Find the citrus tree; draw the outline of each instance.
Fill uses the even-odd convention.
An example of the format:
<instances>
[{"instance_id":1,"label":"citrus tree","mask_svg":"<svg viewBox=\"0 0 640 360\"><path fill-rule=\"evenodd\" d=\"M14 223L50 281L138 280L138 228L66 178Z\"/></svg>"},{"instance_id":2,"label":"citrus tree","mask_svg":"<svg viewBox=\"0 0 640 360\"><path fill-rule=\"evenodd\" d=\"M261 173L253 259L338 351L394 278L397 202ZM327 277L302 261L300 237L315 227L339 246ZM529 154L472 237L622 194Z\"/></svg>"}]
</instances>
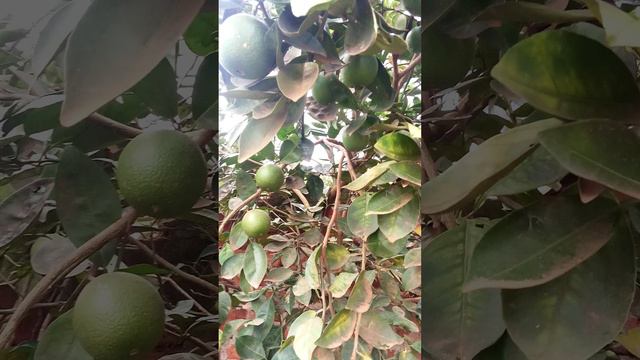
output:
<instances>
[{"instance_id":1,"label":"citrus tree","mask_svg":"<svg viewBox=\"0 0 640 360\"><path fill-rule=\"evenodd\" d=\"M286 1L221 1L219 35L220 145L219 208L221 214L219 250L220 274L219 313L221 325L219 335L221 359L317 359L420 358L420 214L419 188L421 184L420 153L420 1L298 1Z\"/></svg>"},{"instance_id":2,"label":"citrus tree","mask_svg":"<svg viewBox=\"0 0 640 360\"><path fill-rule=\"evenodd\" d=\"M216 133L216 75L209 70L216 55L216 7L201 0L92 0L72 0L30 9L39 20L32 24L19 23L12 13L0 21L0 186L0 359L119 359L212 359L216 354L215 333L218 326L215 307L218 288L214 257L217 253L214 179L217 146L213 140Z\"/></svg>"},{"instance_id":3,"label":"citrus tree","mask_svg":"<svg viewBox=\"0 0 640 360\"><path fill-rule=\"evenodd\" d=\"M640 163L637 157L640 146L637 128L640 100L637 82L640 26L637 3L617 6L608 1L433 1L423 12L423 77L422 89L425 93L423 132L425 145L423 162L428 178L421 190L421 211L430 218L423 230L427 239L423 249L423 321L427 324L421 343L429 359L625 359L640 355L636 282L636 257L634 249L638 236L638 200L640 196Z\"/></svg>"}]
</instances>

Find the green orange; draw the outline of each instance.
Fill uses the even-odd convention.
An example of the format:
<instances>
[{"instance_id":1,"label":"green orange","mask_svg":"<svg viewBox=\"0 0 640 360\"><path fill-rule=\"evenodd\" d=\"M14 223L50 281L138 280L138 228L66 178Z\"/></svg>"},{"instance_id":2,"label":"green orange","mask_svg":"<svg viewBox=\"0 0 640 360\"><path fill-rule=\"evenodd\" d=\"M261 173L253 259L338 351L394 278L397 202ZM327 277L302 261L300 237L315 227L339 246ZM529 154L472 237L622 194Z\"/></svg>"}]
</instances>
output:
<instances>
[{"instance_id":1,"label":"green orange","mask_svg":"<svg viewBox=\"0 0 640 360\"><path fill-rule=\"evenodd\" d=\"M139 135L127 144L123 150L118 161L116 175L119 187L123 195L130 205L142 214L158 217L173 217L189 211L200 197L205 188L207 177L207 167L202 153L197 145L187 136L178 131L170 130L160 130Z\"/></svg>"},{"instance_id":2,"label":"green orange","mask_svg":"<svg viewBox=\"0 0 640 360\"><path fill-rule=\"evenodd\" d=\"M240 78L254 80L262 79L275 68L276 50L276 43L268 33L269 28L264 22L253 16L246 14L236 14L226 19L221 25L219 31L220 36L219 43L219 61L223 68L233 76Z\"/></svg>"},{"instance_id":3,"label":"green orange","mask_svg":"<svg viewBox=\"0 0 640 360\"><path fill-rule=\"evenodd\" d=\"M83 348L97 360L117 360L128 359L142 355L151 351L158 343L163 332L165 316L164 303L157 291L149 282L139 276L122 272L116 272L99 276L89 283L80 293L73 309L72 323L75 335Z\"/></svg>"},{"instance_id":4,"label":"green orange","mask_svg":"<svg viewBox=\"0 0 640 360\"><path fill-rule=\"evenodd\" d=\"M417 54L421 53L422 44L421 41L421 35L422 31L421 27L417 26L419 27L414 27L408 34L406 39L407 41L408 47L411 52L415 54Z\"/></svg>"},{"instance_id":5,"label":"green orange","mask_svg":"<svg viewBox=\"0 0 640 360\"><path fill-rule=\"evenodd\" d=\"M357 131L352 132L354 133L348 134L345 127L341 134L343 144L346 149L350 151L360 151L364 149L368 146L370 138L369 136Z\"/></svg>"},{"instance_id":6,"label":"green orange","mask_svg":"<svg viewBox=\"0 0 640 360\"><path fill-rule=\"evenodd\" d=\"M279 190L284 183L285 178L282 170L277 166L273 164L265 164L259 168L256 172L255 177L256 185L263 190L272 192Z\"/></svg>"},{"instance_id":7,"label":"green orange","mask_svg":"<svg viewBox=\"0 0 640 360\"><path fill-rule=\"evenodd\" d=\"M248 235L252 237L259 237L267 234L270 227L270 219L269 215L266 211L259 209L254 209L247 212L243 217L241 223L242 228L244 232Z\"/></svg>"},{"instance_id":8,"label":"green orange","mask_svg":"<svg viewBox=\"0 0 640 360\"><path fill-rule=\"evenodd\" d=\"M341 70L341 81L349 87L353 87L366 86L372 83L376 78L378 70L378 61L375 56L367 55L356 56L350 57L348 64Z\"/></svg>"}]
</instances>

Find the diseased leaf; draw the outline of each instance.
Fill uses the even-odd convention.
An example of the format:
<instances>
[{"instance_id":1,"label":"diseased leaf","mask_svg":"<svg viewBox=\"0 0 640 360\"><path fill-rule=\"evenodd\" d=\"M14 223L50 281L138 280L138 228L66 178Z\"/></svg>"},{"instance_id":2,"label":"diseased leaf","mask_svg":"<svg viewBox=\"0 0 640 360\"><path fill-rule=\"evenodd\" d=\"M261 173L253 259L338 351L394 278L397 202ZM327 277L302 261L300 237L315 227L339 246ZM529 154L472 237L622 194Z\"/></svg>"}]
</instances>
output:
<instances>
[{"instance_id":1,"label":"diseased leaf","mask_svg":"<svg viewBox=\"0 0 640 360\"><path fill-rule=\"evenodd\" d=\"M495 136L479 145L475 151L467 153L464 157L456 162L443 173L423 185L421 195L422 213L431 214L444 212L469 201L488 189L498 179L502 177L517 165L533 148L538 143L537 136L540 131L560 125L562 122L556 119L548 119L517 127L506 132Z\"/></svg>"},{"instance_id":2,"label":"diseased leaf","mask_svg":"<svg viewBox=\"0 0 640 360\"><path fill-rule=\"evenodd\" d=\"M610 242L590 258L569 272L545 284L525 289L503 291L504 315L509 333L520 349L531 359L586 359L615 339L625 322L629 308L633 299L636 277L636 262L632 236L626 223L622 221L618 225Z\"/></svg>"},{"instance_id":3,"label":"diseased leaf","mask_svg":"<svg viewBox=\"0 0 640 360\"><path fill-rule=\"evenodd\" d=\"M416 227L420 218L420 205L418 197L413 197L408 203L399 209L391 213L378 216L378 222L379 228L389 242L393 243L398 240L403 238L412 232Z\"/></svg>"},{"instance_id":4,"label":"diseased leaf","mask_svg":"<svg viewBox=\"0 0 640 360\"><path fill-rule=\"evenodd\" d=\"M305 96L314 84L319 74L319 67L315 62L297 63L291 62L279 70L277 77L278 87L286 97L293 101L297 101Z\"/></svg>"},{"instance_id":5,"label":"diseased leaf","mask_svg":"<svg viewBox=\"0 0 640 360\"><path fill-rule=\"evenodd\" d=\"M311 360L314 349L315 350L316 346L315 342L320 338L322 330L322 320L315 315L315 311L310 310L303 313L292 323L288 333L288 337L294 336L293 347L296 355L302 360Z\"/></svg>"},{"instance_id":6,"label":"diseased leaf","mask_svg":"<svg viewBox=\"0 0 640 360\"><path fill-rule=\"evenodd\" d=\"M320 338L316 341L316 345L324 348L333 349L338 347L352 337L356 324L356 313L348 310L341 310L333 317L323 332Z\"/></svg>"},{"instance_id":7,"label":"diseased leaf","mask_svg":"<svg viewBox=\"0 0 640 360\"><path fill-rule=\"evenodd\" d=\"M387 171L387 169L393 164L397 162L393 161L389 161L380 163L366 170L365 173L360 176L355 180L345 186L345 189L352 191L360 191L366 187Z\"/></svg>"},{"instance_id":8,"label":"diseased leaf","mask_svg":"<svg viewBox=\"0 0 640 360\"><path fill-rule=\"evenodd\" d=\"M396 185L390 187L375 194L370 198L367 215L376 215L393 213L401 208L411 201L416 195L411 188L406 188Z\"/></svg>"},{"instance_id":9,"label":"diseased leaf","mask_svg":"<svg viewBox=\"0 0 640 360\"><path fill-rule=\"evenodd\" d=\"M343 246L335 244L327 244L326 254L327 262L328 267L331 271L339 269L346 264L349 259L350 254L347 248Z\"/></svg>"},{"instance_id":10,"label":"diseased leaf","mask_svg":"<svg viewBox=\"0 0 640 360\"><path fill-rule=\"evenodd\" d=\"M371 311L362 314L361 323L360 321L359 335L370 345L378 349L384 350L403 343L403 339L395 333L389 323L382 318L377 312Z\"/></svg>"},{"instance_id":11,"label":"diseased leaf","mask_svg":"<svg viewBox=\"0 0 640 360\"><path fill-rule=\"evenodd\" d=\"M364 239L373 233L378 229L378 222L377 215L365 215L368 210L368 203L373 195L369 193L365 193L354 200L347 211L347 223L351 232L355 235Z\"/></svg>"},{"instance_id":12,"label":"diseased leaf","mask_svg":"<svg viewBox=\"0 0 640 360\"><path fill-rule=\"evenodd\" d=\"M238 354L242 359L251 360L258 360L267 359L261 340L250 335L239 336L235 341L235 347Z\"/></svg>"},{"instance_id":13,"label":"diseased leaf","mask_svg":"<svg viewBox=\"0 0 640 360\"><path fill-rule=\"evenodd\" d=\"M475 249L469 267L469 272L464 289L468 291L485 288L525 288L545 283L564 274L593 255L610 239L617 214L617 207L614 201L603 198L596 199L588 204L582 204L578 197L566 196L559 196L513 212L502 219L487 232Z\"/></svg>"},{"instance_id":14,"label":"diseased leaf","mask_svg":"<svg viewBox=\"0 0 640 360\"><path fill-rule=\"evenodd\" d=\"M308 284L311 289L320 289L320 275L318 267L318 260L321 246L317 246L311 254L310 254L306 264L304 274L305 274L305 278Z\"/></svg>"},{"instance_id":15,"label":"diseased leaf","mask_svg":"<svg viewBox=\"0 0 640 360\"><path fill-rule=\"evenodd\" d=\"M363 313L368 311L371 305L373 297L372 286L368 279L364 276L364 272L361 272L356 281L354 285L351 293L347 302L345 306L346 309L351 310L357 313Z\"/></svg>"},{"instance_id":16,"label":"diseased leaf","mask_svg":"<svg viewBox=\"0 0 640 360\"><path fill-rule=\"evenodd\" d=\"M640 29L640 20L633 12L629 13L623 11L617 7L604 1L596 0L583 0L588 6L591 11L599 18L606 32L606 42L611 46L623 46L636 47L640 46L640 41L636 35Z\"/></svg>"},{"instance_id":17,"label":"diseased leaf","mask_svg":"<svg viewBox=\"0 0 640 360\"><path fill-rule=\"evenodd\" d=\"M397 163L389 165L389 170L395 174L396 176L413 184L418 186L422 185L422 178L421 167L417 163L410 161L402 161Z\"/></svg>"},{"instance_id":18,"label":"diseased leaf","mask_svg":"<svg viewBox=\"0 0 640 360\"><path fill-rule=\"evenodd\" d=\"M250 285L254 288L258 288L266 273L267 269L267 257L266 253L261 245L255 242L251 242L244 256L243 265L243 272Z\"/></svg>"},{"instance_id":19,"label":"diseased leaf","mask_svg":"<svg viewBox=\"0 0 640 360\"><path fill-rule=\"evenodd\" d=\"M367 50L376 40L378 27L375 15L372 7L368 0L354 0L353 11L348 24L345 36L344 45L346 53L350 55L357 55Z\"/></svg>"},{"instance_id":20,"label":"diseased leaf","mask_svg":"<svg viewBox=\"0 0 640 360\"><path fill-rule=\"evenodd\" d=\"M353 282L359 275L355 273L345 272L338 274L331 284L329 288L330 292L334 298L339 298L343 297L351 286Z\"/></svg>"},{"instance_id":21,"label":"diseased leaf","mask_svg":"<svg viewBox=\"0 0 640 360\"><path fill-rule=\"evenodd\" d=\"M177 2L170 0L141 0L133 2L125 0L94 0L69 38L65 61L65 100L59 120L63 126L71 126L81 121L96 110L128 89L150 72L175 44L203 4L204 0L188 0Z\"/></svg>"}]
</instances>

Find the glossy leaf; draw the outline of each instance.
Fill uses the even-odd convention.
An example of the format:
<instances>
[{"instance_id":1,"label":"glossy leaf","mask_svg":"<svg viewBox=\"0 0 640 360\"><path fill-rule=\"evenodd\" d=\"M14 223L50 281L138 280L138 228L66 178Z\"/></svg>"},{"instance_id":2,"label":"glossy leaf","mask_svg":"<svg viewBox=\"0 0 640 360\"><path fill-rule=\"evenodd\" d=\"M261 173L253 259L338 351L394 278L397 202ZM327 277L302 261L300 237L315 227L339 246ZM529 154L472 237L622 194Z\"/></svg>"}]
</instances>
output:
<instances>
[{"instance_id":1,"label":"glossy leaf","mask_svg":"<svg viewBox=\"0 0 640 360\"><path fill-rule=\"evenodd\" d=\"M431 214L444 212L471 200L491 187L496 180L502 177L517 165L532 149L538 143L537 136L540 131L560 125L562 122L556 119L549 119L517 127L506 132L495 136L479 145L473 152L468 153L450 167L446 171L422 186L421 203L423 213Z\"/></svg>"},{"instance_id":2,"label":"glossy leaf","mask_svg":"<svg viewBox=\"0 0 640 360\"><path fill-rule=\"evenodd\" d=\"M395 160L418 160L420 155L420 147L410 137L400 132L394 132L384 135L376 141L374 148L380 153L385 156Z\"/></svg>"},{"instance_id":3,"label":"glossy leaf","mask_svg":"<svg viewBox=\"0 0 640 360\"><path fill-rule=\"evenodd\" d=\"M299 63L291 62L279 70L277 77L278 86L284 96L285 96L293 101L297 101L303 97L304 97L314 84L319 74L319 65L313 62Z\"/></svg>"},{"instance_id":4,"label":"glossy leaf","mask_svg":"<svg viewBox=\"0 0 640 360\"><path fill-rule=\"evenodd\" d=\"M408 203L399 209L391 213L378 216L378 223L380 231L384 234L387 239L392 243L410 234L416 227L420 218L420 203L418 197L413 197Z\"/></svg>"},{"instance_id":5,"label":"glossy leaf","mask_svg":"<svg viewBox=\"0 0 640 360\"><path fill-rule=\"evenodd\" d=\"M371 284L364 275L364 272L361 272L356 281L354 285L351 293L345 306L346 309L351 310L357 313L363 313L368 311L371 305L373 297L372 287Z\"/></svg>"},{"instance_id":6,"label":"glossy leaf","mask_svg":"<svg viewBox=\"0 0 640 360\"><path fill-rule=\"evenodd\" d=\"M640 138L622 124L617 122L598 120L591 120L569 124L540 133L540 142L566 169L582 178L588 179L633 197L640 198L640 163L633 161L631 157L640 150Z\"/></svg>"},{"instance_id":7,"label":"glossy leaf","mask_svg":"<svg viewBox=\"0 0 640 360\"><path fill-rule=\"evenodd\" d=\"M161 60L157 66L139 82L131 90L157 114L166 118L172 118L177 115L178 109L178 99L176 75L173 68L166 58Z\"/></svg>"},{"instance_id":8,"label":"glossy leaf","mask_svg":"<svg viewBox=\"0 0 640 360\"><path fill-rule=\"evenodd\" d=\"M503 332L505 327L501 313L502 309L500 291L496 289L488 289L465 293L462 289L468 270L467 265L471 259L474 249L490 225L484 220L467 220L460 225L432 239L428 245L423 248L423 288L439 296L422 297L423 322L430 324L429 329L422 333L422 343L426 351L444 359L472 359L475 355L498 339Z\"/></svg>"},{"instance_id":9,"label":"glossy leaf","mask_svg":"<svg viewBox=\"0 0 640 360\"><path fill-rule=\"evenodd\" d=\"M351 16L347 28L344 41L344 46L345 50L348 55L357 55L367 50L376 40L378 27L375 15L372 7L368 0L354 0L354 3Z\"/></svg>"},{"instance_id":10,"label":"glossy leaf","mask_svg":"<svg viewBox=\"0 0 640 360\"><path fill-rule=\"evenodd\" d=\"M537 147L531 154L509 172L505 177L500 180L487 191L487 195L511 195L529 191L545 185L549 185L563 178L568 173L562 165L543 147Z\"/></svg>"},{"instance_id":11,"label":"glossy leaf","mask_svg":"<svg viewBox=\"0 0 640 360\"><path fill-rule=\"evenodd\" d=\"M266 273L267 269L267 256L262 246L258 243L252 242L248 247L243 260L243 272L250 285L254 288L258 288Z\"/></svg>"},{"instance_id":12,"label":"glossy leaf","mask_svg":"<svg viewBox=\"0 0 640 360\"><path fill-rule=\"evenodd\" d=\"M611 238L617 207L613 201L601 198L584 205L576 196L560 196L513 212L502 219L487 232L475 249L469 267L469 274L465 288L465 292L483 288L523 288L542 284L560 276L595 254Z\"/></svg>"},{"instance_id":13,"label":"glossy leaf","mask_svg":"<svg viewBox=\"0 0 640 360\"><path fill-rule=\"evenodd\" d=\"M18 190L5 199L0 204L0 226L3 230L0 236L0 247L4 246L20 235L33 221L38 215L48 199L51 192L54 186L53 180L49 178L37 179Z\"/></svg>"},{"instance_id":14,"label":"glossy leaf","mask_svg":"<svg viewBox=\"0 0 640 360\"><path fill-rule=\"evenodd\" d=\"M200 12L193 20L183 35L185 42L191 51L200 56L206 56L216 51L217 45L218 14L212 11L210 12Z\"/></svg>"},{"instance_id":15,"label":"glossy leaf","mask_svg":"<svg viewBox=\"0 0 640 360\"><path fill-rule=\"evenodd\" d=\"M402 161L397 163L390 165L389 170L395 174L396 176L413 184L418 186L422 185L422 169L417 163L410 161Z\"/></svg>"},{"instance_id":16,"label":"glossy leaf","mask_svg":"<svg viewBox=\"0 0 640 360\"><path fill-rule=\"evenodd\" d=\"M234 254L222 264L220 272L220 277L224 279L231 279L239 275L242 270L244 261L244 254Z\"/></svg>"},{"instance_id":17,"label":"glossy leaf","mask_svg":"<svg viewBox=\"0 0 640 360\"><path fill-rule=\"evenodd\" d=\"M360 175L357 179L345 186L345 189L352 191L359 191L365 188L387 171L390 166L396 162L392 161L388 161L377 164L372 167L367 169L364 174Z\"/></svg>"},{"instance_id":18,"label":"glossy leaf","mask_svg":"<svg viewBox=\"0 0 640 360\"><path fill-rule=\"evenodd\" d=\"M396 211L404 206L412 200L416 195L411 188L404 188L400 186L392 186L387 189L381 191L373 195L370 200L369 203L367 215L373 215L388 214Z\"/></svg>"},{"instance_id":19,"label":"glossy leaf","mask_svg":"<svg viewBox=\"0 0 640 360\"><path fill-rule=\"evenodd\" d=\"M383 231L378 230L370 236L367 240L367 247L375 256L383 258L388 258L393 257L401 253L405 249L407 244L408 236L396 240L392 242L381 232Z\"/></svg>"},{"instance_id":20,"label":"glossy leaf","mask_svg":"<svg viewBox=\"0 0 640 360\"><path fill-rule=\"evenodd\" d=\"M79 247L120 218L122 210L120 203L120 198L109 177L99 165L73 146L68 146L63 153L58 168L55 184L54 196L57 206L57 212L66 233L75 246ZM115 252L115 242L112 242L90 258L96 265L103 266L110 261Z\"/></svg>"},{"instance_id":21,"label":"glossy leaf","mask_svg":"<svg viewBox=\"0 0 640 360\"><path fill-rule=\"evenodd\" d=\"M626 224L622 221L616 229L612 240L592 257L561 277L540 286L524 289L503 291L504 315L509 333L520 349L531 359L563 360L568 359L585 359L592 355L615 339L625 322L629 308L633 299L636 277L636 262L632 236Z\"/></svg>"},{"instance_id":22,"label":"glossy leaf","mask_svg":"<svg viewBox=\"0 0 640 360\"><path fill-rule=\"evenodd\" d=\"M626 119L637 112L640 93L633 77L623 62L608 48L596 41L568 31L545 31L532 36L520 42L508 50L491 72L492 76L510 90L538 109L550 114L564 118L575 120L594 118Z\"/></svg>"},{"instance_id":23,"label":"glossy leaf","mask_svg":"<svg viewBox=\"0 0 640 360\"><path fill-rule=\"evenodd\" d=\"M356 320L357 316L356 313L348 310L341 310L332 318L327 326L324 330L320 338L316 341L316 345L320 347L331 349L337 348L352 337L356 324Z\"/></svg>"},{"instance_id":24,"label":"glossy leaf","mask_svg":"<svg viewBox=\"0 0 640 360\"><path fill-rule=\"evenodd\" d=\"M65 61L65 101L62 108L60 122L65 126L71 126L81 121L102 106L128 89L150 72L175 44L203 4L204 0L188 0L178 3L171 0L145 0L132 2L124 0L94 0L69 38Z\"/></svg>"},{"instance_id":25,"label":"glossy leaf","mask_svg":"<svg viewBox=\"0 0 640 360\"><path fill-rule=\"evenodd\" d=\"M335 244L328 244L327 246L326 253L327 263L329 270L337 270L346 264L349 259L350 254L347 248L343 246Z\"/></svg>"},{"instance_id":26,"label":"glossy leaf","mask_svg":"<svg viewBox=\"0 0 640 360\"><path fill-rule=\"evenodd\" d=\"M368 208L368 203L373 195L369 193L366 193L353 200L347 212L347 223L350 230L353 234L364 239L373 233L378 229L378 220L376 215L366 215Z\"/></svg>"},{"instance_id":27,"label":"glossy leaf","mask_svg":"<svg viewBox=\"0 0 640 360\"><path fill-rule=\"evenodd\" d=\"M72 323L72 311L68 311L57 318L46 328L40 339L33 358L35 360L69 359L78 360L93 360L93 357L86 352L74 334Z\"/></svg>"},{"instance_id":28,"label":"glossy leaf","mask_svg":"<svg viewBox=\"0 0 640 360\"><path fill-rule=\"evenodd\" d=\"M250 335L239 336L235 341L235 347L237 352L241 359L245 359L258 360L267 359L265 351L262 344L261 340Z\"/></svg>"}]
</instances>

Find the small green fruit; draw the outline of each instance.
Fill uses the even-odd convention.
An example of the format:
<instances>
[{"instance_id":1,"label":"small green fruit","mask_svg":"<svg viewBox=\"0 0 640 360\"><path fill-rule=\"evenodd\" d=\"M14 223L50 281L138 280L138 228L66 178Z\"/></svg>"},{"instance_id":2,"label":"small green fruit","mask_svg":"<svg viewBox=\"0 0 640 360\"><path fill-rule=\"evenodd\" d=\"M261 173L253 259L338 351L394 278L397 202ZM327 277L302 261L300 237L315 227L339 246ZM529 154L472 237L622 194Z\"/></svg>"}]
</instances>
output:
<instances>
[{"instance_id":1,"label":"small green fruit","mask_svg":"<svg viewBox=\"0 0 640 360\"><path fill-rule=\"evenodd\" d=\"M257 171L255 175L255 179L257 186L263 190L272 192L279 190L284 183L284 179L285 179L283 171L277 166L272 164L267 164L260 167Z\"/></svg>"},{"instance_id":2,"label":"small green fruit","mask_svg":"<svg viewBox=\"0 0 640 360\"><path fill-rule=\"evenodd\" d=\"M346 129L342 131L342 142L345 148L350 151L360 151L364 149L368 146L370 138L369 136L362 133L358 131L356 131L351 134L347 134Z\"/></svg>"},{"instance_id":3,"label":"small green fruit","mask_svg":"<svg viewBox=\"0 0 640 360\"><path fill-rule=\"evenodd\" d=\"M270 225L270 219L269 215L266 211L259 209L254 209L247 212L244 216L241 222L242 230L248 235L252 237L259 237L264 235L268 232Z\"/></svg>"},{"instance_id":4,"label":"small green fruit","mask_svg":"<svg viewBox=\"0 0 640 360\"><path fill-rule=\"evenodd\" d=\"M412 53L417 54L421 53L422 44L421 41L421 37L422 31L421 27L415 27L408 33L407 38L407 42L409 49Z\"/></svg>"},{"instance_id":5,"label":"small green fruit","mask_svg":"<svg viewBox=\"0 0 640 360\"><path fill-rule=\"evenodd\" d=\"M149 282L139 276L122 272L115 272L102 275L94 279L81 291L74 306L72 323L74 332L78 340L84 349L97 360L120 360L142 355L151 351L157 344L163 333L165 316L164 303L157 291Z\"/></svg>"},{"instance_id":6,"label":"small green fruit","mask_svg":"<svg viewBox=\"0 0 640 360\"><path fill-rule=\"evenodd\" d=\"M366 86L372 83L376 78L378 70L378 61L375 56L365 55L351 57L349 63L341 70L341 79L343 83L350 87Z\"/></svg>"}]
</instances>

